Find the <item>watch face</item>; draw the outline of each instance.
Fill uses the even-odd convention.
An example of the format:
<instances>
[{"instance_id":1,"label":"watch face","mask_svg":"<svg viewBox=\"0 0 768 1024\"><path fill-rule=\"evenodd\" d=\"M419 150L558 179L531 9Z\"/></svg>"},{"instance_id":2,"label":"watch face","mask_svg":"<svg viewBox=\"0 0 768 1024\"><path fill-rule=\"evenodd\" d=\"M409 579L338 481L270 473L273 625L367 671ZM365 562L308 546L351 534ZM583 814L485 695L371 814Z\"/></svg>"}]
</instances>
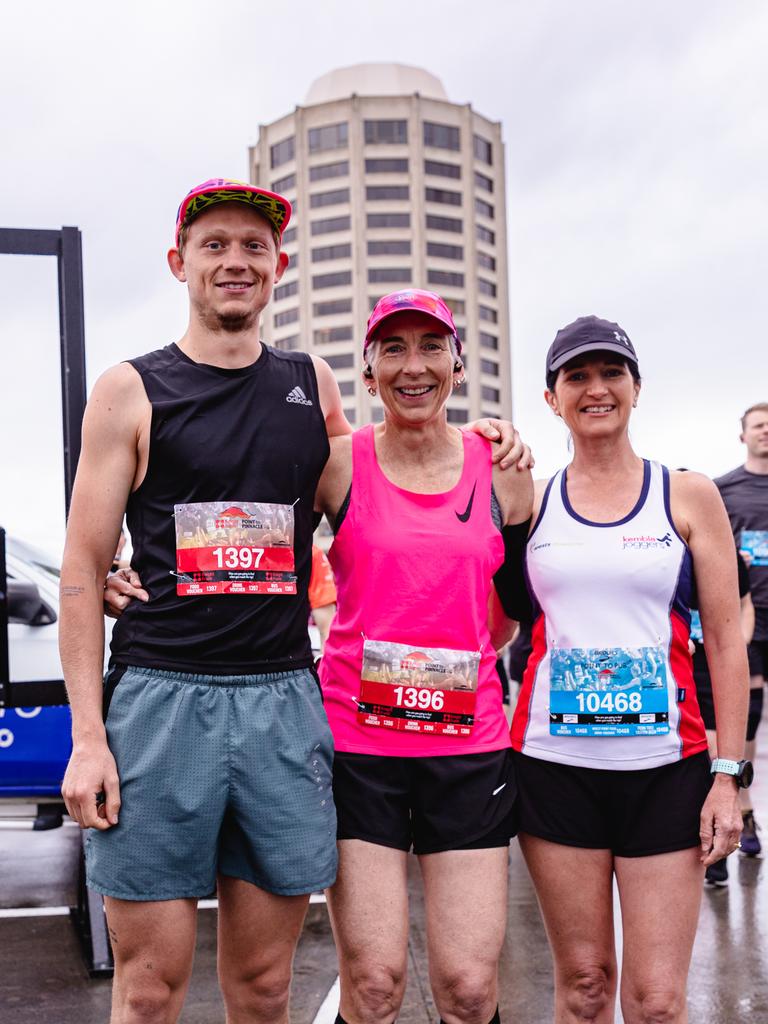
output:
<instances>
[{"instance_id":1,"label":"watch face","mask_svg":"<svg viewBox=\"0 0 768 1024\"><path fill-rule=\"evenodd\" d=\"M740 770L738 778L740 787L747 788L751 785L754 777L754 770L752 762L748 761L742 761L740 764Z\"/></svg>"}]
</instances>

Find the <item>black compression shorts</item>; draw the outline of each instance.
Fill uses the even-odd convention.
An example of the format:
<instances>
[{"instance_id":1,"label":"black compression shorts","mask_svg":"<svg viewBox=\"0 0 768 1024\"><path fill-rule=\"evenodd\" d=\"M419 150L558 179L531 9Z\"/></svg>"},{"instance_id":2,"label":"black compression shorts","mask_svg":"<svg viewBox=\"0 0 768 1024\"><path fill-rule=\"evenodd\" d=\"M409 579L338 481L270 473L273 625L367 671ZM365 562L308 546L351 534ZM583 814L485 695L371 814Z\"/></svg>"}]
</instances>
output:
<instances>
[{"instance_id":1,"label":"black compression shorts","mask_svg":"<svg viewBox=\"0 0 768 1024\"><path fill-rule=\"evenodd\" d=\"M616 856L635 857L662 854L699 845L700 811L711 785L709 755L703 752L660 767L626 771L599 769L557 764L515 752L515 763L519 788L518 797L519 832L569 846L593 849L610 849Z\"/></svg>"},{"instance_id":2,"label":"black compression shorts","mask_svg":"<svg viewBox=\"0 0 768 1024\"><path fill-rule=\"evenodd\" d=\"M513 760L509 749L485 753L449 756L401 757L336 752L333 770L333 789L338 821L337 839L357 839L396 849L422 854L506 846L516 833L516 788Z\"/></svg>"}]
</instances>

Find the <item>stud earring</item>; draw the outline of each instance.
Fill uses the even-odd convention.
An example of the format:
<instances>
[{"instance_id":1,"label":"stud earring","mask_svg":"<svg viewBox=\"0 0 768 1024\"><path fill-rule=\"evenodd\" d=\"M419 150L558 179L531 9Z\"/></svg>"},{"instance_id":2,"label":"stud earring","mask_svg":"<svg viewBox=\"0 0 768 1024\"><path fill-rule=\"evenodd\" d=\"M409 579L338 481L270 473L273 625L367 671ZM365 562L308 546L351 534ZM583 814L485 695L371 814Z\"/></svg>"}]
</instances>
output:
<instances>
[{"instance_id":1,"label":"stud earring","mask_svg":"<svg viewBox=\"0 0 768 1024\"><path fill-rule=\"evenodd\" d=\"M466 382L466 378L463 375L459 378L453 380L453 388L457 388L461 386Z\"/></svg>"}]
</instances>

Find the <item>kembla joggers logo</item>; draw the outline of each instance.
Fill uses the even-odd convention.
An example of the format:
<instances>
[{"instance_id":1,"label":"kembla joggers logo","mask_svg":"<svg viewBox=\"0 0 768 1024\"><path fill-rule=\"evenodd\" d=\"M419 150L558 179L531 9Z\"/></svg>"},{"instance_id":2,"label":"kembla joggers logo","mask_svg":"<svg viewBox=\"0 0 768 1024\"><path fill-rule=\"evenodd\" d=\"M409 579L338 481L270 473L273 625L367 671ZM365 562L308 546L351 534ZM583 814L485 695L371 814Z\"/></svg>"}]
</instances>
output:
<instances>
[{"instance_id":1,"label":"kembla joggers logo","mask_svg":"<svg viewBox=\"0 0 768 1024\"><path fill-rule=\"evenodd\" d=\"M637 549L642 550L647 549L670 548L672 541L672 536L667 532L663 537L659 538L651 535L622 536L622 545L623 549Z\"/></svg>"}]
</instances>

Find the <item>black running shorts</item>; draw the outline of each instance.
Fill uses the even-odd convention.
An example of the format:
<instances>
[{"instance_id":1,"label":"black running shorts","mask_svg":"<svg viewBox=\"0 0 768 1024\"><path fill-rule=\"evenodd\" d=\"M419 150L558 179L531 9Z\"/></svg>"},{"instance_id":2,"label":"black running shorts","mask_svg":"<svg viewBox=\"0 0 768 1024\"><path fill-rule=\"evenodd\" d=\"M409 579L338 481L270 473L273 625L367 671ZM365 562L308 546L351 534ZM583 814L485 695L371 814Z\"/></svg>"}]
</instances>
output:
<instances>
[{"instance_id":1,"label":"black running shorts","mask_svg":"<svg viewBox=\"0 0 768 1024\"><path fill-rule=\"evenodd\" d=\"M449 756L399 757L336 752L333 770L333 788L338 820L337 839L357 839L418 854L429 854L453 850L476 849L507 846L516 829L514 762L509 749L485 753Z\"/></svg>"},{"instance_id":2,"label":"black running shorts","mask_svg":"<svg viewBox=\"0 0 768 1024\"><path fill-rule=\"evenodd\" d=\"M616 856L635 857L661 854L699 845L700 811L711 785L709 755L703 752L660 767L627 771L588 768L558 764L514 752L518 786L518 831L564 845L583 848L611 850Z\"/></svg>"}]
</instances>

